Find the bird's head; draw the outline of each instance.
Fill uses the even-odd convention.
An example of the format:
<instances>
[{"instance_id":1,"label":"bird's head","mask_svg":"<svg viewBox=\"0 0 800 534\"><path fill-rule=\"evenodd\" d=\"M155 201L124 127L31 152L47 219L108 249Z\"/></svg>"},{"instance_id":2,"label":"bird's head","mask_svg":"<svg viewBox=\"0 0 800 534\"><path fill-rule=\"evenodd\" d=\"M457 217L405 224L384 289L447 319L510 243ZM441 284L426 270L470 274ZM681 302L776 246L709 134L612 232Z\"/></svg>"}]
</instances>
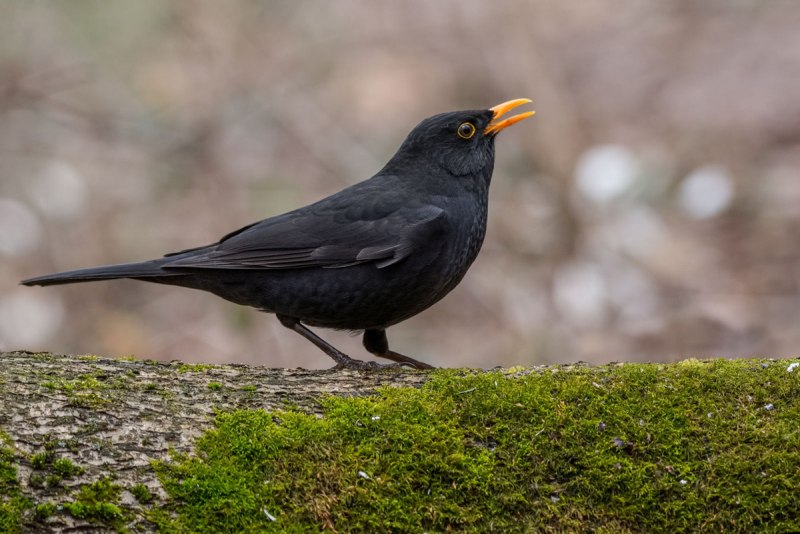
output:
<instances>
[{"instance_id":1,"label":"bird's head","mask_svg":"<svg viewBox=\"0 0 800 534\"><path fill-rule=\"evenodd\" d=\"M412 130L385 169L390 172L396 167L419 172L432 166L439 168L454 176L461 176L491 173L494 160L494 138L503 129L533 115L533 111L524 112L505 119L500 118L509 111L521 105L532 102L528 99L515 99L484 110L471 110L443 113L425 119Z\"/></svg>"}]
</instances>

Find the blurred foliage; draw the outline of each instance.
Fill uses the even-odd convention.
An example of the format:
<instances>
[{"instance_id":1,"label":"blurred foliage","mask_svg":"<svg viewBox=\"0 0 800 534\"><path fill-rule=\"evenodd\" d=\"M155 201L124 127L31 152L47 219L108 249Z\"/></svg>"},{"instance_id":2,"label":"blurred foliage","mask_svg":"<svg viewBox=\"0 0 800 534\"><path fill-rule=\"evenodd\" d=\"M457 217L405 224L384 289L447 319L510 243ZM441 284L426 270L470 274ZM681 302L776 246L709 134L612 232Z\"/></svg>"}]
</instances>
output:
<instances>
[{"instance_id":1,"label":"blurred foliage","mask_svg":"<svg viewBox=\"0 0 800 534\"><path fill-rule=\"evenodd\" d=\"M16 287L23 277L90 265L138 260L213 241L232 229L314 200L375 173L419 120L440 111L490 106L513 97L533 97L538 116L500 137L491 201L489 233L481 256L461 286L437 307L389 331L394 348L440 365L486 365L571 360L670 360L685 355L792 355L800 344L800 239L800 104L796 90L800 72L800 6L793 2L647 2L603 0L578 4L555 2L409 2L388 4L256 2L33 2L18 0L0 6L0 349L25 348L192 360L316 366L329 365L325 356L271 319L200 293L128 281L43 290ZM327 332L324 336L358 358L363 355L359 340Z\"/></svg>"}]
</instances>

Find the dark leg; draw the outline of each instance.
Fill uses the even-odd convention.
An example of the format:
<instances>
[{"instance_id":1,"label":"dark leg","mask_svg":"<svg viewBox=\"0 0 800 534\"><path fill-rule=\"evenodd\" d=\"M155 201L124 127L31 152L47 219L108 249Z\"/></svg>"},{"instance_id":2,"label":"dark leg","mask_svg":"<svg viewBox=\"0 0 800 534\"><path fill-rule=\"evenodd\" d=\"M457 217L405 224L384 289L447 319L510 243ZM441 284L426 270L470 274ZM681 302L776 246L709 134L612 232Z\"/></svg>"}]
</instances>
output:
<instances>
[{"instance_id":1,"label":"dark leg","mask_svg":"<svg viewBox=\"0 0 800 534\"><path fill-rule=\"evenodd\" d=\"M402 365L408 365L417 369L433 369L434 367L426 363L418 361L402 354L389 350L385 329L369 329L364 331L363 340L364 347L368 351L376 356L394 361Z\"/></svg>"},{"instance_id":2,"label":"dark leg","mask_svg":"<svg viewBox=\"0 0 800 534\"><path fill-rule=\"evenodd\" d=\"M353 359L326 342L305 326L301 324L299 320L281 315L276 315L282 325L296 332L314 344L334 360L337 363L336 368L359 369L368 369L372 370L396 365L393 364L387 365L382 365L375 362L367 362Z\"/></svg>"}]
</instances>

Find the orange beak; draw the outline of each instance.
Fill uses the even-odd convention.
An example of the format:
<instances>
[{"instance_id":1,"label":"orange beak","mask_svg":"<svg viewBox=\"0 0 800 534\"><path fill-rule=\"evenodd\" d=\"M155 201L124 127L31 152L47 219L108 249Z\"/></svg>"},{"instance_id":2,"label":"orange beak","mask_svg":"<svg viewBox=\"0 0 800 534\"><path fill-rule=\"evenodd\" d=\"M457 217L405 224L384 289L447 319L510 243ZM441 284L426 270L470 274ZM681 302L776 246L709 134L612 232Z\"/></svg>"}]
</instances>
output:
<instances>
[{"instance_id":1,"label":"orange beak","mask_svg":"<svg viewBox=\"0 0 800 534\"><path fill-rule=\"evenodd\" d=\"M532 102L530 99L522 98L508 101L495 106L489 109L494 113L493 121L484 129L484 135L495 135L500 131L514 124L534 115L535 111L530 111L518 114L503 120L497 120L509 111L519 106Z\"/></svg>"}]
</instances>

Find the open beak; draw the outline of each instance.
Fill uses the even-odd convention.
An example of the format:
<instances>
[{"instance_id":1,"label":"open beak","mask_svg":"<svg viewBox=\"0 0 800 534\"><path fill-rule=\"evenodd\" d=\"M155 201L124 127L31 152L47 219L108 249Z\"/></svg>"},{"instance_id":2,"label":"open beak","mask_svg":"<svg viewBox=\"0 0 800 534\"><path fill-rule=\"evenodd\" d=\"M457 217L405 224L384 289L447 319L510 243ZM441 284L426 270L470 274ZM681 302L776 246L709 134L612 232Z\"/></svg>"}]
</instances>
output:
<instances>
[{"instance_id":1,"label":"open beak","mask_svg":"<svg viewBox=\"0 0 800 534\"><path fill-rule=\"evenodd\" d=\"M530 99L524 98L507 101L489 109L494 113L492 122L484 129L484 135L495 135L500 131L514 124L534 115L534 111L524 112L502 120L497 119L516 107L532 102Z\"/></svg>"}]
</instances>

